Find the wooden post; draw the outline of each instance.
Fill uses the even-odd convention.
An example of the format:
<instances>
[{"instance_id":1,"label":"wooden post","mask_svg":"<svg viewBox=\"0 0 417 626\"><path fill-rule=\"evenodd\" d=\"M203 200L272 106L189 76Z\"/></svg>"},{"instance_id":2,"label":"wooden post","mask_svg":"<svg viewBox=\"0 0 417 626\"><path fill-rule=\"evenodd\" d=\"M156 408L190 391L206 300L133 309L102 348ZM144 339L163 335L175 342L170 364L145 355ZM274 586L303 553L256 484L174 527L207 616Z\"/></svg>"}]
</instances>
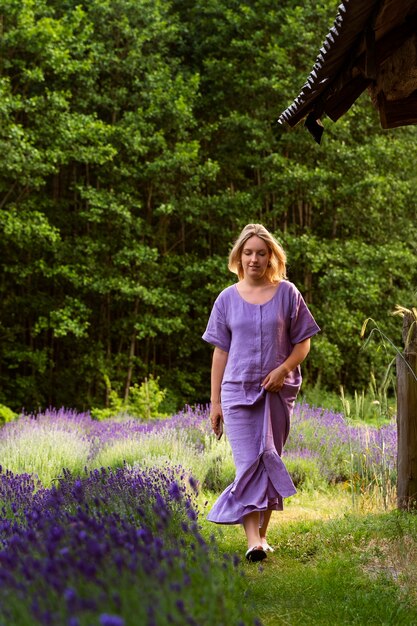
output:
<instances>
[{"instance_id":1,"label":"wooden post","mask_svg":"<svg viewBox=\"0 0 417 626\"><path fill-rule=\"evenodd\" d=\"M403 339L405 346L402 359L399 355L396 362L397 372L397 432L398 436L397 479L397 505L399 509L408 510L417 509L417 383L409 369L409 366L417 376L417 331L415 319L411 313L405 313L403 320ZM410 337L409 332L414 320L414 324Z\"/></svg>"}]
</instances>

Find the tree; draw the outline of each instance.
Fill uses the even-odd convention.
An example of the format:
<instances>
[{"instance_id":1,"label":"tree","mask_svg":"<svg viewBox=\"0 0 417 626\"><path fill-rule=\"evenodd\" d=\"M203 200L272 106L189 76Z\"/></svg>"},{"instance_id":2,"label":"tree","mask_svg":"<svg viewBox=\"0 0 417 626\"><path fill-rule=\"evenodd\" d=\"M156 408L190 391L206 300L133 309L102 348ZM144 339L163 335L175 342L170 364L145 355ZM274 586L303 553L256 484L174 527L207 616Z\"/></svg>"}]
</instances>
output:
<instances>
[{"instance_id":1,"label":"tree","mask_svg":"<svg viewBox=\"0 0 417 626\"><path fill-rule=\"evenodd\" d=\"M415 179L410 152L415 142L416 128L382 132L369 100L361 99L342 120L330 127L320 148L303 129L289 130L277 126L276 119L300 88L337 10L334 2L293 2L201 0L93 0L89 2L42 0L3 0L0 75L0 251L3 267L0 294L0 402L28 409L48 404L87 407L108 402L109 385L124 399L130 387L153 374L170 392L168 399L179 405L208 399L210 352L200 339L215 295L233 280L226 267L227 252L243 224L260 220L277 235L289 252L289 277L300 287L322 328L304 370L311 381L320 376L323 386L364 387L370 370L381 371L382 359L378 351L360 353L359 334L363 319L375 315L375 309L389 312L397 302L408 305L409 284L415 284ZM395 336L398 329L388 321L386 330Z\"/></svg>"}]
</instances>

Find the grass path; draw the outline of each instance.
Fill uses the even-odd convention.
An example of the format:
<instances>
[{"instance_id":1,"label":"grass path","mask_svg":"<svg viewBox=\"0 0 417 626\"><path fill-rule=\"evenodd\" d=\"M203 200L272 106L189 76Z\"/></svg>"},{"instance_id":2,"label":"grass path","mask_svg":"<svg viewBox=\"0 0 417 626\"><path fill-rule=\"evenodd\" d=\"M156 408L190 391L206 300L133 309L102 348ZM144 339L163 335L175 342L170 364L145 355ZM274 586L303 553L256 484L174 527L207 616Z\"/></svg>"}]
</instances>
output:
<instances>
[{"instance_id":1,"label":"grass path","mask_svg":"<svg viewBox=\"0 0 417 626\"><path fill-rule=\"evenodd\" d=\"M353 511L350 497L339 488L323 493L302 493L290 499L285 512L273 514L269 536L270 543L275 546L275 552L260 565L242 562L246 582L244 596L239 601L252 603L264 626L284 626L400 625L409 626L417 624L417 515L400 513L394 510L386 513ZM209 534L214 533L219 544L225 552L236 552L243 556L246 548L243 530L237 526L214 526L203 520L203 531Z\"/></svg>"}]
</instances>

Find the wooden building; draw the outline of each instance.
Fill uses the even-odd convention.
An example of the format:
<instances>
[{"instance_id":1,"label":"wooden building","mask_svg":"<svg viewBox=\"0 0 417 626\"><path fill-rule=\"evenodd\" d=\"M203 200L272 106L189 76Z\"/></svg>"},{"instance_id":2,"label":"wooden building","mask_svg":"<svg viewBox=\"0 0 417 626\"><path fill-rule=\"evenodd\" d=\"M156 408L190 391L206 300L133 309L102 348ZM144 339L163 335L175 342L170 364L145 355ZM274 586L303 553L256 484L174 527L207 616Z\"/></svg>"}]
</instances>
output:
<instances>
[{"instance_id":1,"label":"wooden building","mask_svg":"<svg viewBox=\"0 0 417 626\"><path fill-rule=\"evenodd\" d=\"M311 72L300 93L293 102L280 116L278 121L294 126L303 120L316 141L320 142L323 128L320 120L325 113L334 122L349 109L364 90L368 89L373 102L379 111L382 128L390 128L417 123L417 0L342 0L334 24L327 35Z\"/></svg>"}]
</instances>

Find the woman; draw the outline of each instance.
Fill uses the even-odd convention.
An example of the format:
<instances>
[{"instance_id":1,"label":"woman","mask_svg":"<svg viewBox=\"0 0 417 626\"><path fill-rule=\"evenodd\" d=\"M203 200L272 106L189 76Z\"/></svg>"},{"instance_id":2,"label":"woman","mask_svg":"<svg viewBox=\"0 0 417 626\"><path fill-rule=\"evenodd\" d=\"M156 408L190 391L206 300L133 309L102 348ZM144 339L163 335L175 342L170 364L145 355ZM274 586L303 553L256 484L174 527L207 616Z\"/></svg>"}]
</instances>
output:
<instances>
[{"instance_id":1,"label":"woman","mask_svg":"<svg viewBox=\"0 0 417 626\"><path fill-rule=\"evenodd\" d=\"M243 524L248 542L246 557L249 561L261 561L272 549L268 544L266 534L272 510L283 510L283 498L295 494L295 488L280 456L289 431L291 413L301 384L300 364L308 354L310 347L310 338L320 330L296 287L286 279L286 258L283 248L261 224L248 224L242 231L229 256L229 269L238 275L239 282L223 290L215 301L203 339L214 346L211 377L211 403L210 418L213 431L219 438L224 423L232 449L236 470L236 479L220 496L209 513L208 520L222 524Z\"/></svg>"}]
</instances>

